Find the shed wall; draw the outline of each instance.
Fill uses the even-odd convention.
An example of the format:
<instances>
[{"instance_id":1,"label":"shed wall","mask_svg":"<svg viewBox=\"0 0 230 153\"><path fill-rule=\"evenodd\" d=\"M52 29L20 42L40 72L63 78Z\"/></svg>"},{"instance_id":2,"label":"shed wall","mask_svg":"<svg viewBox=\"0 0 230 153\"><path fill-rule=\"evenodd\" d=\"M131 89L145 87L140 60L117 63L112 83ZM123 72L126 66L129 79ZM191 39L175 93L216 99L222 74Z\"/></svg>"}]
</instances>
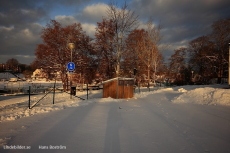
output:
<instances>
[{"instance_id":1,"label":"shed wall","mask_svg":"<svg viewBox=\"0 0 230 153\"><path fill-rule=\"evenodd\" d=\"M107 97L116 98L116 85L117 81L114 81L106 83L103 85L103 98L109 98Z\"/></svg>"},{"instance_id":2,"label":"shed wall","mask_svg":"<svg viewBox=\"0 0 230 153\"><path fill-rule=\"evenodd\" d=\"M119 80L118 93L118 97L119 99L124 98L132 98L133 96L133 80L126 81L122 80ZM111 97L112 98L117 98L116 92L117 86L117 80L115 80L104 84L103 87L103 98Z\"/></svg>"}]
</instances>

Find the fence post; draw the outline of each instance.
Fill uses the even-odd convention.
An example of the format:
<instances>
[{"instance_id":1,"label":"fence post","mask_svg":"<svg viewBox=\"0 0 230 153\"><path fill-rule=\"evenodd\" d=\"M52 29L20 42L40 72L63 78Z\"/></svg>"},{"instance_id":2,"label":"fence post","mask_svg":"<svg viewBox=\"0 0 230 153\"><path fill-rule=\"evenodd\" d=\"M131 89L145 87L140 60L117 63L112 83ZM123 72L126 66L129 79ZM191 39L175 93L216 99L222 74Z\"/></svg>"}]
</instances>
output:
<instances>
[{"instance_id":1,"label":"fence post","mask_svg":"<svg viewBox=\"0 0 230 153\"><path fill-rule=\"evenodd\" d=\"M88 99L88 82L87 85L87 90L86 88L87 92L87 101Z\"/></svg>"},{"instance_id":2,"label":"fence post","mask_svg":"<svg viewBox=\"0 0 230 153\"><path fill-rule=\"evenodd\" d=\"M53 91L54 89L53 94L53 103L54 105L55 98L55 94L56 82L56 78L55 76L55 81L54 85L53 89L54 87Z\"/></svg>"},{"instance_id":3,"label":"fence post","mask_svg":"<svg viewBox=\"0 0 230 153\"><path fill-rule=\"evenodd\" d=\"M138 86L139 92L140 94L140 82L138 82Z\"/></svg>"},{"instance_id":4,"label":"fence post","mask_svg":"<svg viewBox=\"0 0 230 153\"><path fill-rule=\"evenodd\" d=\"M11 81L11 95L13 93L12 90L13 86L12 88L13 85Z\"/></svg>"},{"instance_id":5,"label":"fence post","mask_svg":"<svg viewBox=\"0 0 230 153\"><path fill-rule=\"evenodd\" d=\"M28 89L29 95L29 103L28 106L30 110L30 96L31 90L31 86L29 86L29 91Z\"/></svg>"}]
</instances>

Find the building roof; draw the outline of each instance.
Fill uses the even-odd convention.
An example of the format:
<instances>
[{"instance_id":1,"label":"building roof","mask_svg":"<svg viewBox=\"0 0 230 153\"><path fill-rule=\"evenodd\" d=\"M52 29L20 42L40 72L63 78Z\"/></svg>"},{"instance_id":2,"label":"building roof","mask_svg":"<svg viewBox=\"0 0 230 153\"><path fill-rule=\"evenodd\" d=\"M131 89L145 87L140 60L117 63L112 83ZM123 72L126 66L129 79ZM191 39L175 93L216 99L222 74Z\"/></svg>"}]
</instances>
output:
<instances>
[{"instance_id":1,"label":"building roof","mask_svg":"<svg viewBox=\"0 0 230 153\"><path fill-rule=\"evenodd\" d=\"M101 83L103 84L107 83L118 80L134 80L134 78L129 78L119 77L115 77L117 78L110 79L103 82Z\"/></svg>"}]
</instances>

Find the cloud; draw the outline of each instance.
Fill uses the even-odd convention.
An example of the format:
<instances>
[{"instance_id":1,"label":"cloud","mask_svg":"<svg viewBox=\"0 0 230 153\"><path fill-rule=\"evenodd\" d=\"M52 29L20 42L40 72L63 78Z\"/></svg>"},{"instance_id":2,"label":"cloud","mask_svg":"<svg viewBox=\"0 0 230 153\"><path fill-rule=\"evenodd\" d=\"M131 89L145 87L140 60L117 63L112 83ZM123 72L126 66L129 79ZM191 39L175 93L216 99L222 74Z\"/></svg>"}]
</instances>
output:
<instances>
[{"instance_id":1,"label":"cloud","mask_svg":"<svg viewBox=\"0 0 230 153\"><path fill-rule=\"evenodd\" d=\"M91 36L89 37L94 37L96 25L95 24L87 23L82 23L78 21L75 17L71 16L56 16L55 19L57 21L63 25L64 26L70 25L74 23L81 23L83 31L85 31L87 35Z\"/></svg>"},{"instance_id":2,"label":"cloud","mask_svg":"<svg viewBox=\"0 0 230 153\"><path fill-rule=\"evenodd\" d=\"M137 13L143 18L144 18L152 16L163 23L168 25L175 26L182 24L190 25L194 25L213 22L216 18L221 17L229 17L229 13L227 11L230 7L230 3L226 0L218 0L220 1L212 0L200 0L196 2L197 1L189 0L173 0L175 1L169 0L153 0L155 1L147 0L143 0L141 4L139 0L135 0L131 3L135 10L142 10Z\"/></svg>"},{"instance_id":3,"label":"cloud","mask_svg":"<svg viewBox=\"0 0 230 153\"><path fill-rule=\"evenodd\" d=\"M76 10L79 5L89 2L91 0L48 0L50 1L44 0L32 0L34 1L28 0L1 0L0 11L0 62L4 62L8 59L13 57L17 59L23 63L29 64L34 58L34 54L37 44L42 43L40 36L41 31L43 27L42 25L50 20L50 14L52 10L56 8L56 6L61 6L63 7L76 5ZM65 18L65 22L67 23L67 18ZM19 54L21 56L15 56ZM59 19L61 20L61 16Z\"/></svg>"},{"instance_id":4,"label":"cloud","mask_svg":"<svg viewBox=\"0 0 230 153\"><path fill-rule=\"evenodd\" d=\"M14 57L20 61L29 61L25 57L30 57L34 59L34 54L37 44L43 43L40 36L43 25L49 22L49 21L54 12L55 14L55 19L59 22L64 26L69 25L75 23L81 23L83 29L89 36L93 37L95 32L96 23L101 21L102 17L105 13L106 8L106 4L100 3L89 5L82 9L83 4L86 4L92 0L48 0L50 1L43 0L35 1L27 0L1 0L0 11L0 55L1 57L0 62L5 62L7 59L4 60L3 57L8 58ZM81 10L80 13L74 15L74 11L71 15L66 15L66 9L68 12L68 8L71 8L71 11L76 10ZM62 8L61 12L55 8Z\"/></svg>"},{"instance_id":5,"label":"cloud","mask_svg":"<svg viewBox=\"0 0 230 153\"><path fill-rule=\"evenodd\" d=\"M19 54L19 53L23 55L33 55L37 44L41 42L40 35L40 31L41 33L42 26L36 23L33 23L29 24L25 24L27 25L23 28L16 26L7 27L1 26L0 29L1 38L0 36L1 55L12 55Z\"/></svg>"},{"instance_id":6,"label":"cloud","mask_svg":"<svg viewBox=\"0 0 230 153\"><path fill-rule=\"evenodd\" d=\"M95 30L96 26L95 24L91 24L85 23L81 25L83 26L82 27L85 32L86 30L86 34L90 36L90 37L94 37L96 29Z\"/></svg>"},{"instance_id":7,"label":"cloud","mask_svg":"<svg viewBox=\"0 0 230 153\"><path fill-rule=\"evenodd\" d=\"M163 42L167 44L167 42L171 44L171 50L177 49L177 48L186 46L188 42L200 36L206 35L211 33L211 24L215 21L220 19L224 19L230 16L230 1L226 0L183 0L152 0L133 0L130 4L133 9L139 15L142 20L146 20L151 16L154 20L154 21L159 23L162 27ZM169 51L168 54L173 53Z\"/></svg>"},{"instance_id":8,"label":"cloud","mask_svg":"<svg viewBox=\"0 0 230 153\"><path fill-rule=\"evenodd\" d=\"M34 22L38 22L43 20L44 19L48 16L48 14L47 10L41 7L36 6L34 3L30 3L33 1L24 0L23 2L19 0L17 1L13 0L11 1L3 0L2 2L1 0L0 13L0 25L3 26L21 25L25 23Z\"/></svg>"},{"instance_id":9,"label":"cloud","mask_svg":"<svg viewBox=\"0 0 230 153\"><path fill-rule=\"evenodd\" d=\"M1 63L7 63L5 62L9 59L13 59L11 58L17 59L19 63L24 64L29 64L33 62L35 58L35 56L33 55L1 55L0 58Z\"/></svg>"},{"instance_id":10,"label":"cloud","mask_svg":"<svg viewBox=\"0 0 230 153\"><path fill-rule=\"evenodd\" d=\"M97 4L93 4L88 6L83 9L81 13L76 14L76 18L80 21L82 22L86 22L96 24L98 22L102 21L102 18L106 16L107 5L103 3L99 3Z\"/></svg>"},{"instance_id":11,"label":"cloud","mask_svg":"<svg viewBox=\"0 0 230 153\"><path fill-rule=\"evenodd\" d=\"M54 18L64 25L69 25L77 22L82 24L83 30L85 30L88 35L94 36L96 23L102 21L102 17L106 16L107 5L103 3L95 3L95 1L89 0L9 0L1 0L0 11L0 62L3 62L3 57L7 58L13 56L20 59L22 62L27 60L25 56L34 57L34 50L36 49L36 45L43 42L39 36L44 25L49 22L50 18ZM150 0L133 0L129 2L130 9L134 10L137 15L139 15L141 21L139 28L144 28L143 24L149 17L153 18L155 24L161 23L162 27L163 43L168 43L172 45L171 50L173 50L181 46L185 46L188 42L197 37L208 34L212 31L210 26L214 21L230 17L230 0ZM172 53L170 50L168 56Z\"/></svg>"},{"instance_id":12,"label":"cloud","mask_svg":"<svg viewBox=\"0 0 230 153\"><path fill-rule=\"evenodd\" d=\"M64 26L70 25L74 23L79 23L79 21L75 18L73 16L69 16L61 15L62 16L58 15L60 16L55 16L55 20L62 24Z\"/></svg>"},{"instance_id":13,"label":"cloud","mask_svg":"<svg viewBox=\"0 0 230 153\"><path fill-rule=\"evenodd\" d=\"M205 24L209 24L216 20L220 18L223 18L230 17L230 13L226 10L230 10L230 1L224 0L218 0L220 1L212 0L201 0L197 1L189 0L182 0L184 1L178 0L157 0L151 1L153 0L142 0L140 3L140 0L134 0L131 4L134 10L137 10L136 13L139 14L141 18L146 18L153 17L154 20L158 20L163 26L176 27L179 25L194 26L199 26Z\"/></svg>"}]
</instances>

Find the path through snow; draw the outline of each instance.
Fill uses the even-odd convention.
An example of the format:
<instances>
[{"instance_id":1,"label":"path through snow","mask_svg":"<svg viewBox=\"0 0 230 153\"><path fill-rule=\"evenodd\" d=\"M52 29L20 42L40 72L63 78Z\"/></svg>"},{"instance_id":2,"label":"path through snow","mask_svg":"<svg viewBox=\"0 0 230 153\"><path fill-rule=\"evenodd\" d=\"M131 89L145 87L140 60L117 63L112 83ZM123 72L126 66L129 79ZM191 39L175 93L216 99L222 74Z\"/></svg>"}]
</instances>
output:
<instances>
[{"instance_id":1,"label":"path through snow","mask_svg":"<svg viewBox=\"0 0 230 153\"><path fill-rule=\"evenodd\" d=\"M164 152L190 153L211 152L230 152L229 144L230 140L230 109L228 101L225 97L229 95L229 89L223 89L218 86L213 87L207 86L186 86L182 87L168 88L149 92L143 92L135 95L135 99L117 100L109 98L93 98L87 101L70 101L67 99L54 105L42 105L36 108L51 107L63 108L56 111L49 111L49 113L43 113L39 112L30 117L25 117L12 121L2 121L0 124L0 140L1 148L0 152L50 152L88 152L105 153L112 152L133 153ZM31 150L13 150L3 149L5 145L9 146L13 145L30 146ZM44 150L40 148L43 146L49 148L51 146L59 146L59 150ZM201 103L200 95L204 95L208 98ZM209 98L217 103L207 102ZM226 102L216 102L220 98ZM61 107L65 102L68 107ZM218 94L223 96L216 96Z\"/></svg>"}]
</instances>

